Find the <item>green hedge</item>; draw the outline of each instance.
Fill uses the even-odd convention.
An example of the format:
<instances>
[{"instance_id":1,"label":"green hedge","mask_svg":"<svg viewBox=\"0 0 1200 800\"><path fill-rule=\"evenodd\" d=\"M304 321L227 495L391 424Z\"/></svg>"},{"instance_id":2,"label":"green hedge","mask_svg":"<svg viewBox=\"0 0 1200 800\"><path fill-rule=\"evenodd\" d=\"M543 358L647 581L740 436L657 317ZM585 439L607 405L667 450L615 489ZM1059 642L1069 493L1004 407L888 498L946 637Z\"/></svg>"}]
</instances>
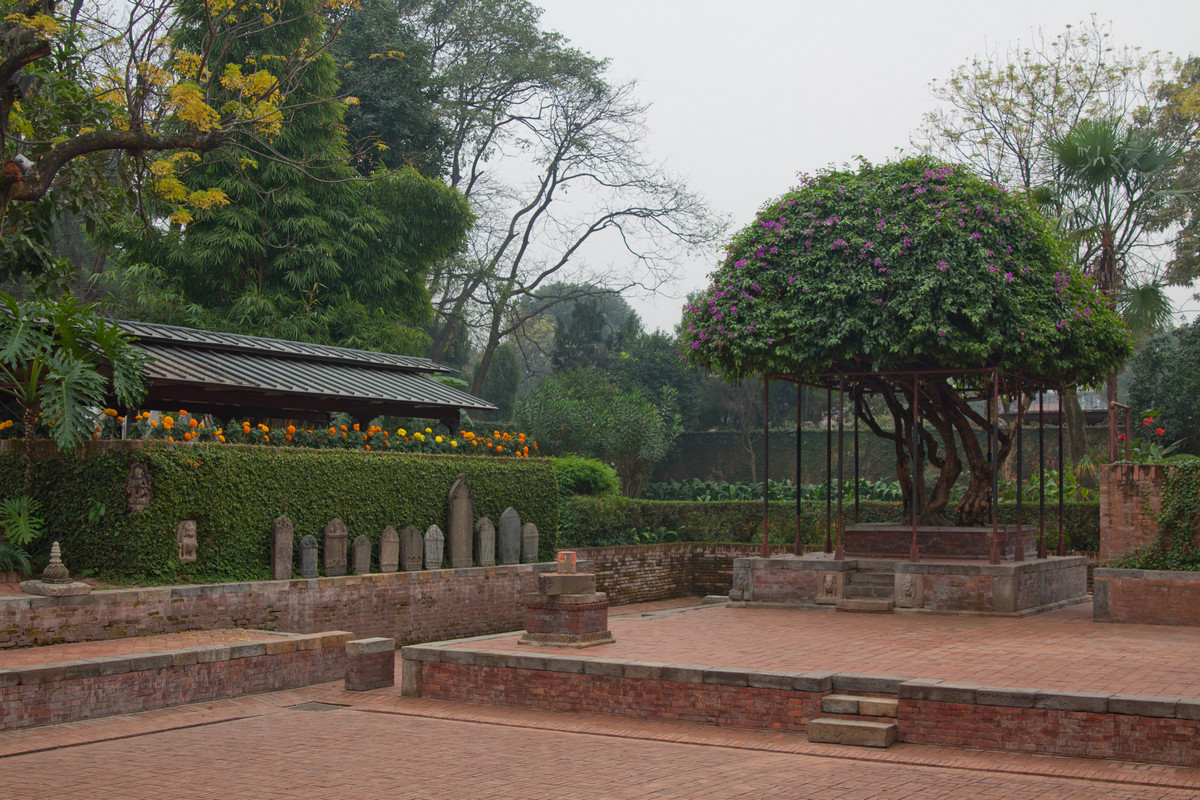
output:
<instances>
[{"instance_id":1,"label":"green hedge","mask_svg":"<svg viewBox=\"0 0 1200 800\"><path fill-rule=\"evenodd\" d=\"M677 502L585 497L563 498L558 547L608 546L663 541L757 542L761 540L763 513L762 502ZM1099 539L1099 506L1095 503L1068 503L1064 505L1065 529L1069 550L1097 550ZM769 506L768 538L773 544L791 544L795 536L795 502L771 502ZM801 532L803 542L810 545L824 544L825 503L802 505ZM900 504L865 500L860 505L860 522L884 522L897 520L900 515ZM1057 547L1057 506L1047 506L1047 547ZM1016 505L1001 504L1001 523L1016 523ZM1036 507L1025 507L1024 521L1036 523Z\"/></svg>"},{"instance_id":2,"label":"green hedge","mask_svg":"<svg viewBox=\"0 0 1200 800\"><path fill-rule=\"evenodd\" d=\"M266 579L270 578L271 523L283 513L294 522L296 564L299 559L299 541L306 533L322 539L324 527L332 517L340 517L349 529L351 542L359 533L369 536L377 560L379 536L388 524L400 530L411 523L423 531L433 523L446 530L448 492L459 473L465 474L475 495L475 518L486 516L494 520L510 505L542 532L540 557L552 561L559 513L558 490L549 459L516 459L219 445L178 445L150 443L141 448L115 446L83 459L58 456L38 460L36 492L46 512L47 532L35 545L34 557L45 564L51 541L60 541L66 563L75 573L131 582L204 582ZM148 465L154 499L146 510L134 514L127 506L124 482L134 461ZM197 520L198 554L196 563L181 565L177 559L176 528L180 519ZM22 463L18 454L0 454L0 486L19 491Z\"/></svg>"}]
</instances>

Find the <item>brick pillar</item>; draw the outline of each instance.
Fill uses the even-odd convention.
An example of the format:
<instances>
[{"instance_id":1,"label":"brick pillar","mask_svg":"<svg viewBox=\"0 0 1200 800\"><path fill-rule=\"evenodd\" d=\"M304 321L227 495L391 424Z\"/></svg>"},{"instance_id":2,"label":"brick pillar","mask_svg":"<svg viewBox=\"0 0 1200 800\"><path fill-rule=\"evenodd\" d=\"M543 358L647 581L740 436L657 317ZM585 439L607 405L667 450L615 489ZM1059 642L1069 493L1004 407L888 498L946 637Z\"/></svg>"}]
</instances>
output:
<instances>
[{"instance_id":1,"label":"brick pillar","mask_svg":"<svg viewBox=\"0 0 1200 800\"><path fill-rule=\"evenodd\" d=\"M378 637L349 641L345 644L346 654L345 689L349 691L362 691L393 686L395 669L395 640L391 638Z\"/></svg>"}]
</instances>

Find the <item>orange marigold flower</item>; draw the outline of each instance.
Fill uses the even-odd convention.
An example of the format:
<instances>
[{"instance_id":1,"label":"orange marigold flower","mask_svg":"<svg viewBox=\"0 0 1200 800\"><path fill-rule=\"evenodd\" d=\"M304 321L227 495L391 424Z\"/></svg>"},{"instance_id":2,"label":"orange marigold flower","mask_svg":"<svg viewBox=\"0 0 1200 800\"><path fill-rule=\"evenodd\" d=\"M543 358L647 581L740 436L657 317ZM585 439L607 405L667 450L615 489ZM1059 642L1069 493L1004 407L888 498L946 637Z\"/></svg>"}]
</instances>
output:
<instances>
[{"instance_id":1,"label":"orange marigold flower","mask_svg":"<svg viewBox=\"0 0 1200 800\"><path fill-rule=\"evenodd\" d=\"M217 436L218 440L222 443L225 443L226 439L223 435L218 434Z\"/></svg>"},{"instance_id":2,"label":"orange marigold flower","mask_svg":"<svg viewBox=\"0 0 1200 800\"><path fill-rule=\"evenodd\" d=\"M264 442L269 442L269 436L264 434L263 439Z\"/></svg>"},{"instance_id":3,"label":"orange marigold flower","mask_svg":"<svg viewBox=\"0 0 1200 800\"><path fill-rule=\"evenodd\" d=\"M368 452L371 448L369 444L366 444L365 447L365 448Z\"/></svg>"},{"instance_id":4,"label":"orange marigold flower","mask_svg":"<svg viewBox=\"0 0 1200 800\"><path fill-rule=\"evenodd\" d=\"M199 426L199 421L192 417L189 421L189 427L194 429Z\"/></svg>"},{"instance_id":5,"label":"orange marigold flower","mask_svg":"<svg viewBox=\"0 0 1200 800\"><path fill-rule=\"evenodd\" d=\"M182 410L182 408L179 412L180 415L187 415L188 412L186 410Z\"/></svg>"},{"instance_id":6,"label":"orange marigold flower","mask_svg":"<svg viewBox=\"0 0 1200 800\"><path fill-rule=\"evenodd\" d=\"M286 434L285 436L285 440L288 441L292 441L292 437L293 438L291 434Z\"/></svg>"},{"instance_id":7,"label":"orange marigold flower","mask_svg":"<svg viewBox=\"0 0 1200 800\"><path fill-rule=\"evenodd\" d=\"M497 453L499 453L503 451L503 446L497 446L495 449Z\"/></svg>"},{"instance_id":8,"label":"orange marigold flower","mask_svg":"<svg viewBox=\"0 0 1200 800\"><path fill-rule=\"evenodd\" d=\"M348 429L346 425L341 425L340 428L341 431L347 431Z\"/></svg>"},{"instance_id":9,"label":"orange marigold flower","mask_svg":"<svg viewBox=\"0 0 1200 800\"><path fill-rule=\"evenodd\" d=\"M333 436L336 432L336 430L332 425L329 429L329 433Z\"/></svg>"},{"instance_id":10,"label":"orange marigold flower","mask_svg":"<svg viewBox=\"0 0 1200 800\"><path fill-rule=\"evenodd\" d=\"M360 429L359 423L354 423L353 426L353 430L355 431L359 431Z\"/></svg>"},{"instance_id":11,"label":"orange marigold flower","mask_svg":"<svg viewBox=\"0 0 1200 800\"><path fill-rule=\"evenodd\" d=\"M173 436L168 436L168 441L174 442Z\"/></svg>"},{"instance_id":12,"label":"orange marigold flower","mask_svg":"<svg viewBox=\"0 0 1200 800\"><path fill-rule=\"evenodd\" d=\"M184 437L185 442L186 441L190 441L193 437L195 435L190 432L185 432Z\"/></svg>"},{"instance_id":13,"label":"orange marigold flower","mask_svg":"<svg viewBox=\"0 0 1200 800\"><path fill-rule=\"evenodd\" d=\"M92 437L94 440L98 440L99 438L99 434L97 433L93 433Z\"/></svg>"},{"instance_id":14,"label":"orange marigold flower","mask_svg":"<svg viewBox=\"0 0 1200 800\"><path fill-rule=\"evenodd\" d=\"M494 434L494 438L500 438L500 432L497 430L495 430L493 436Z\"/></svg>"},{"instance_id":15,"label":"orange marigold flower","mask_svg":"<svg viewBox=\"0 0 1200 800\"><path fill-rule=\"evenodd\" d=\"M287 428L287 433L290 434L295 434L296 430L294 425L289 425Z\"/></svg>"},{"instance_id":16,"label":"orange marigold flower","mask_svg":"<svg viewBox=\"0 0 1200 800\"><path fill-rule=\"evenodd\" d=\"M115 409L105 408L102 413L107 416L115 417L119 414Z\"/></svg>"}]
</instances>

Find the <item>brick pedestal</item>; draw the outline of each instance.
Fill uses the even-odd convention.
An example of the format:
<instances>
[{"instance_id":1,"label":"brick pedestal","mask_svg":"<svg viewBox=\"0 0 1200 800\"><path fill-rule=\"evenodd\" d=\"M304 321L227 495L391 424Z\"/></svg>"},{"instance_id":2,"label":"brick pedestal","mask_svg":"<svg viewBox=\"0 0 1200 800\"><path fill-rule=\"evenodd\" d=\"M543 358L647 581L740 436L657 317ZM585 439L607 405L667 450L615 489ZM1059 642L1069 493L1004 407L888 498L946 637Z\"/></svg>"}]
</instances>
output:
<instances>
[{"instance_id":1,"label":"brick pedestal","mask_svg":"<svg viewBox=\"0 0 1200 800\"><path fill-rule=\"evenodd\" d=\"M613 636L607 628L607 594L595 591L595 574L550 573L539 576L539 593L528 597L524 612L526 633L520 638L519 644L580 648L613 642Z\"/></svg>"},{"instance_id":2,"label":"brick pedestal","mask_svg":"<svg viewBox=\"0 0 1200 800\"><path fill-rule=\"evenodd\" d=\"M350 641L345 644L346 654L345 689L349 691L362 691L393 686L395 669L395 640L391 638L377 637Z\"/></svg>"}]
</instances>

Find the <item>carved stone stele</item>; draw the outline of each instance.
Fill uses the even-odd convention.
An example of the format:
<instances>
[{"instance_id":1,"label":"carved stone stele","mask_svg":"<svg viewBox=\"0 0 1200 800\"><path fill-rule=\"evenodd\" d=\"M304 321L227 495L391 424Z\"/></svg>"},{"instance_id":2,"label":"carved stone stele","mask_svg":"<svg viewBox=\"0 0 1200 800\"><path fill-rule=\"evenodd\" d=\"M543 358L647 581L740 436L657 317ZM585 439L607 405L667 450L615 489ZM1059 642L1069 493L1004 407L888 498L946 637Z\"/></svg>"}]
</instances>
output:
<instances>
[{"instance_id":1,"label":"carved stone stele","mask_svg":"<svg viewBox=\"0 0 1200 800\"><path fill-rule=\"evenodd\" d=\"M195 520L187 519L179 522L177 528L178 559L180 563L192 563L196 561L198 544L197 535L197 524Z\"/></svg>"}]
</instances>

